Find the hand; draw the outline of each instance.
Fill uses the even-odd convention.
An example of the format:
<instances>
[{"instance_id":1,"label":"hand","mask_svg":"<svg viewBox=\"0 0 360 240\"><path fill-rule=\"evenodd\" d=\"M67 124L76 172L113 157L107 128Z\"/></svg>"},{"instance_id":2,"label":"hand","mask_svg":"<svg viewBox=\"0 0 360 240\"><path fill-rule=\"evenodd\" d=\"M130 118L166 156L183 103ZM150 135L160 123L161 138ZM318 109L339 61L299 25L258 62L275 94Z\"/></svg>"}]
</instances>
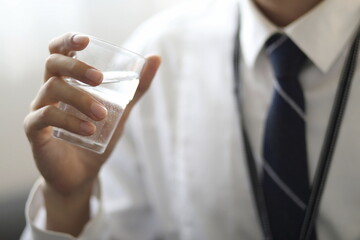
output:
<instances>
[{"instance_id":1,"label":"hand","mask_svg":"<svg viewBox=\"0 0 360 240\"><path fill-rule=\"evenodd\" d=\"M46 200L51 200L46 203L47 207L59 200L80 199L87 203L93 183L96 178L101 167L108 157L113 149L115 144L121 135L126 120L133 106L147 90L160 64L160 59L157 55L148 57L134 99L128 104L105 153L101 155L65 142L52 137L52 127L58 127L77 134L87 136L95 133L95 127L92 123L84 121L73 116L69 115L58 109L58 105L60 101L73 106L94 120L99 121L106 117L107 112L104 106L89 94L69 85L64 81L62 77L71 77L90 85L95 86L101 83L103 74L90 66L71 57L73 51L79 51L85 48L89 42L89 38L82 35L68 33L51 41L49 45L50 57L46 60L44 83L31 105L31 111L24 120L24 128L32 148L34 159L39 170L45 180L44 195Z\"/></svg>"}]
</instances>

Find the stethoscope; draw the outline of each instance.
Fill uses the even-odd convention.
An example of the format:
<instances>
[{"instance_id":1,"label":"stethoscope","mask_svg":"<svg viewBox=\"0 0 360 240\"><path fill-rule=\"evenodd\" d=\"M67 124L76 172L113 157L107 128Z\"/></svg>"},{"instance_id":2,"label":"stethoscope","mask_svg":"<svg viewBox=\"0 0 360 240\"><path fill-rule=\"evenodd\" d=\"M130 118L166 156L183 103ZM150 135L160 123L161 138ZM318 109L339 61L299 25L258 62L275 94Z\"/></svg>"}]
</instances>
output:
<instances>
[{"instance_id":1,"label":"stethoscope","mask_svg":"<svg viewBox=\"0 0 360 240\"><path fill-rule=\"evenodd\" d=\"M316 221L323 192L326 182L336 144L344 113L346 109L347 101L351 88L351 84L356 66L357 56L359 48L360 36L360 27L352 44L343 68L330 116L317 167L311 190L309 201L306 208L304 220L299 238L301 240L309 240ZM240 75L240 41L239 37L240 29L240 14L238 14L237 28L235 34L233 58L234 79L235 87L235 93L241 126L241 131L246 157L246 161L253 195L262 230L266 240L273 240L269 225L269 221L266 210L262 187L260 183L259 177L255 161L244 122L244 111L242 107L240 95L241 80Z\"/></svg>"}]
</instances>

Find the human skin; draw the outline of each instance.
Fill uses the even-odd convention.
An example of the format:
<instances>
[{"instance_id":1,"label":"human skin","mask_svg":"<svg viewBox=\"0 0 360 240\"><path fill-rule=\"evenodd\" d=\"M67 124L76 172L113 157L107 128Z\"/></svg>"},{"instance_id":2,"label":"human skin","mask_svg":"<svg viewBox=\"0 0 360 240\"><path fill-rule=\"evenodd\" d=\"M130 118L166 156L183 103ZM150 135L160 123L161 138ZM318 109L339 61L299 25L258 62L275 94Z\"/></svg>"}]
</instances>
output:
<instances>
[{"instance_id":1,"label":"human skin","mask_svg":"<svg viewBox=\"0 0 360 240\"><path fill-rule=\"evenodd\" d=\"M257 6L269 20L279 27L284 27L297 19L302 16L313 8L323 0L253 0Z\"/></svg>"},{"instance_id":2,"label":"human skin","mask_svg":"<svg viewBox=\"0 0 360 240\"><path fill-rule=\"evenodd\" d=\"M31 104L31 110L24 120L24 128L31 146L36 165L45 181L42 188L47 216L46 228L50 230L67 233L77 237L89 219L89 201L94 183L101 167L109 156L121 134L126 120L133 106L147 90L160 64L160 56L149 56L141 76L138 88L132 101L128 104L105 153L101 155L72 145L52 137L52 127L59 127L80 135L87 136L93 134L96 129L94 124L79 119L59 110L57 106L60 101L72 105L95 121L103 120L107 114L106 108L91 95L71 86L64 81L63 76L72 77L90 85L95 86L101 83L103 76L101 72L71 57L72 52L84 49L89 42L89 38L83 35L68 33L51 41L49 45L50 55L45 65L44 83Z\"/></svg>"},{"instance_id":3,"label":"human skin","mask_svg":"<svg viewBox=\"0 0 360 240\"><path fill-rule=\"evenodd\" d=\"M56 139L51 136L52 127L59 127L84 136L90 135L95 132L95 127L92 123L86 122L61 112L57 107L59 101L72 105L97 122L106 117L106 109L90 95L65 84L63 76L72 77L94 86L100 84L102 80L102 74L96 71L87 71L93 68L70 57L71 52L84 49L90 40L86 37L69 33L52 40L49 46L50 55L46 62L44 78L44 83L31 105L31 110L24 120L24 128L32 148L34 159L39 170L45 181L42 188L47 216L46 229L70 234L77 237L89 219L89 201L93 185L101 167L107 159L121 135L126 120L133 106L147 90L160 64L160 56L149 56L141 78L139 86L134 98L128 105L111 141L105 153L101 155L76 147ZM318 4L322 0L253 0L258 7L270 21L280 27L286 26L306 13Z\"/></svg>"}]
</instances>

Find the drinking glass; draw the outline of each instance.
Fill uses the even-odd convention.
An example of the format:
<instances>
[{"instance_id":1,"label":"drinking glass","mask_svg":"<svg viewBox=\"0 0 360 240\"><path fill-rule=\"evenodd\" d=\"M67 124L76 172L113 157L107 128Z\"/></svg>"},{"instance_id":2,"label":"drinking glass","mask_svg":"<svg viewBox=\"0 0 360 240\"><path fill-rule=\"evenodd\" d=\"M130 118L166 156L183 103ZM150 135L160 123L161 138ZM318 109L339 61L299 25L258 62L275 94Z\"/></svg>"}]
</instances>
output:
<instances>
[{"instance_id":1,"label":"drinking glass","mask_svg":"<svg viewBox=\"0 0 360 240\"><path fill-rule=\"evenodd\" d=\"M93 120L70 105L60 102L59 109L75 116L83 120L91 122L96 125L96 132L90 136L81 136L56 127L53 128L53 136L60 139L84 148L91 150L100 154L104 152L116 128L126 106L133 98L139 83L139 78L142 70L147 60L142 56L126 49L118 47L102 40L89 36L90 41L87 47L81 51L75 52L75 58L92 66L99 70L103 73L103 80L101 84L95 87L83 83L72 78L66 78L67 83L73 86L89 93L93 96L107 108L108 113L105 119L98 121Z\"/></svg>"}]
</instances>

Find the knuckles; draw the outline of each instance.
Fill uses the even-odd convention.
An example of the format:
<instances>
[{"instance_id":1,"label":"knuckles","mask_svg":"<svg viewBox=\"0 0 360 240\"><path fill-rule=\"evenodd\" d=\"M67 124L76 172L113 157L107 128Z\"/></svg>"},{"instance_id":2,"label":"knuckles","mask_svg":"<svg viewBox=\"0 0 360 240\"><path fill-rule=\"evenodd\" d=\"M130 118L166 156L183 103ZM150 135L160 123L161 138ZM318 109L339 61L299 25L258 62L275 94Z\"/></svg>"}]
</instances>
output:
<instances>
[{"instance_id":1,"label":"knuckles","mask_svg":"<svg viewBox=\"0 0 360 240\"><path fill-rule=\"evenodd\" d=\"M56 62L57 62L59 57L58 54L51 54L46 58L45 63L45 67L47 70L52 69L55 67Z\"/></svg>"},{"instance_id":2,"label":"knuckles","mask_svg":"<svg viewBox=\"0 0 360 240\"><path fill-rule=\"evenodd\" d=\"M50 53L65 53L71 42L73 37L76 34L73 32L69 32L54 38L48 43L48 49Z\"/></svg>"},{"instance_id":3,"label":"knuckles","mask_svg":"<svg viewBox=\"0 0 360 240\"><path fill-rule=\"evenodd\" d=\"M80 78L84 77L85 71L90 67L85 64L86 63L80 62L80 61L69 56L62 55L60 54L55 53L50 55L49 55L45 61L45 65L46 73L49 75L65 75L71 77Z\"/></svg>"},{"instance_id":4,"label":"knuckles","mask_svg":"<svg viewBox=\"0 0 360 240\"><path fill-rule=\"evenodd\" d=\"M51 105L48 105L38 110L40 114L40 119L47 120L51 118L53 116L57 109L55 109L57 108Z\"/></svg>"},{"instance_id":5,"label":"knuckles","mask_svg":"<svg viewBox=\"0 0 360 240\"><path fill-rule=\"evenodd\" d=\"M42 102L41 104L41 99L44 98L45 95L52 96L50 97L56 99L56 90L60 88L59 86L63 80L60 78L54 76L52 77L51 77L43 84L38 93L36 97L32 101L30 104L30 111L34 111L43 106Z\"/></svg>"},{"instance_id":6,"label":"knuckles","mask_svg":"<svg viewBox=\"0 0 360 240\"><path fill-rule=\"evenodd\" d=\"M62 80L59 78L55 76L50 77L47 81L46 81L42 87L44 92L47 93L54 93L56 89L58 89L60 85Z\"/></svg>"},{"instance_id":7,"label":"knuckles","mask_svg":"<svg viewBox=\"0 0 360 240\"><path fill-rule=\"evenodd\" d=\"M30 114L29 114L24 118L23 123L23 127L25 132L27 136L29 136L31 127L30 126Z\"/></svg>"},{"instance_id":8,"label":"knuckles","mask_svg":"<svg viewBox=\"0 0 360 240\"><path fill-rule=\"evenodd\" d=\"M29 108L30 106L30 111L34 111L37 107L37 104L36 99L33 99L31 102Z\"/></svg>"}]
</instances>

